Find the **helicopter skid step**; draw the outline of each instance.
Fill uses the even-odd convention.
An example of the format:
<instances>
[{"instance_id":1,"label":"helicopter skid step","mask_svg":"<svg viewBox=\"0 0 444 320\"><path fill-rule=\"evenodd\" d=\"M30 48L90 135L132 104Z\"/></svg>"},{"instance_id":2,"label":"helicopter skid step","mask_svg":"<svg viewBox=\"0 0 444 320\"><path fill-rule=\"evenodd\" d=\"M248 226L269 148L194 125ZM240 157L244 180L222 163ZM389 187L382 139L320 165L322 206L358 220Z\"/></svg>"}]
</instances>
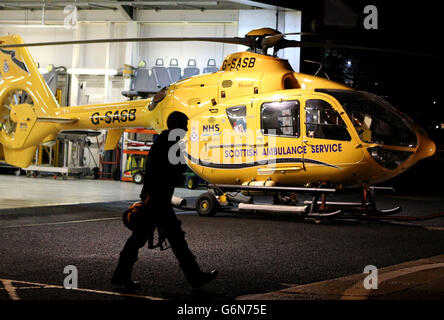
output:
<instances>
[{"instance_id":1,"label":"helicopter skid step","mask_svg":"<svg viewBox=\"0 0 444 320\"><path fill-rule=\"evenodd\" d=\"M362 206L362 203L356 202L339 202L327 201L326 200L325 205L330 206L335 206L352 207L357 207ZM313 202L309 200L304 201L304 203L309 205ZM318 201L317 204L320 205L322 204L322 201ZM368 204L369 206L369 203Z\"/></svg>"},{"instance_id":2,"label":"helicopter skid step","mask_svg":"<svg viewBox=\"0 0 444 320\"><path fill-rule=\"evenodd\" d=\"M306 217L309 218L330 218L340 216L338 215L342 214L342 210L337 210L337 211L325 213L308 213Z\"/></svg>"},{"instance_id":3,"label":"helicopter skid step","mask_svg":"<svg viewBox=\"0 0 444 320\"><path fill-rule=\"evenodd\" d=\"M266 213L285 214L292 213L300 215L306 213L309 206L308 205L296 206L281 205L261 204L255 204L239 203L238 208L239 211L260 212Z\"/></svg>"},{"instance_id":4,"label":"helicopter skid step","mask_svg":"<svg viewBox=\"0 0 444 320\"><path fill-rule=\"evenodd\" d=\"M388 209L379 209L378 212L380 215L391 215L399 213L402 209L399 206L394 208Z\"/></svg>"},{"instance_id":5,"label":"helicopter skid step","mask_svg":"<svg viewBox=\"0 0 444 320\"><path fill-rule=\"evenodd\" d=\"M307 213L309 206L304 205L302 206L291 206L277 205L255 204L245 204L241 203L237 208L228 206L220 207L220 211L224 212L241 213L251 212L254 213L264 213L278 215L283 215L294 214L301 217L306 218L313 218L317 219L324 218L333 218L338 216L342 214L342 210L337 210L333 212L318 213L318 212Z\"/></svg>"}]
</instances>

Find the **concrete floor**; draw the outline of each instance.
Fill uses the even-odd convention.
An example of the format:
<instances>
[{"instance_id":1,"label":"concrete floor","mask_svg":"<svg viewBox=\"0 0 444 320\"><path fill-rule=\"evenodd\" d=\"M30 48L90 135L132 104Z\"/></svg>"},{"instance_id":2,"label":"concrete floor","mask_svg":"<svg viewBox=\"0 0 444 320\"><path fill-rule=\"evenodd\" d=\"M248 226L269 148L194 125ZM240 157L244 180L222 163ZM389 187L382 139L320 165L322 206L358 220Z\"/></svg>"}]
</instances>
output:
<instances>
[{"instance_id":1,"label":"concrete floor","mask_svg":"<svg viewBox=\"0 0 444 320\"><path fill-rule=\"evenodd\" d=\"M189 243L204 269L218 268L222 274L203 291L204 299L224 300L242 299L253 300L325 300L356 299L409 300L444 300L444 218L417 222L375 222L335 221L318 224L300 221L294 217L222 213L213 218L200 218L195 211L179 212ZM51 177L28 178L24 176L0 175L0 225L2 240L0 255L0 300L129 299L112 291L109 280L122 246L129 233L121 221L121 213L128 205L127 200L137 200L142 186L127 182L81 179L55 180ZM172 253L143 250L133 276L143 281L144 288L133 298L183 300L200 300L203 296L191 293ZM381 209L401 205L403 216L422 216L443 211L444 197L390 194L377 198ZM370 264L378 267L381 285L376 291L362 290L363 268ZM62 271L66 265L75 265L81 272L79 290L65 290L62 285L65 275ZM176 188L175 195L191 199L206 191ZM26 211L13 208L29 207Z\"/></svg>"},{"instance_id":2,"label":"concrete floor","mask_svg":"<svg viewBox=\"0 0 444 320\"><path fill-rule=\"evenodd\" d=\"M0 209L49 206L88 203L132 200L138 200L142 186L131 182L123 182L111 180L103 180L68 178L66 181L60 178L56 179L52 177L39 177L35 178L31 177L10 175L0 175ZM203 190L191 190L176 188L175 195L179 196L192 196L202 194Z\"/></svg>"}]
</instances>

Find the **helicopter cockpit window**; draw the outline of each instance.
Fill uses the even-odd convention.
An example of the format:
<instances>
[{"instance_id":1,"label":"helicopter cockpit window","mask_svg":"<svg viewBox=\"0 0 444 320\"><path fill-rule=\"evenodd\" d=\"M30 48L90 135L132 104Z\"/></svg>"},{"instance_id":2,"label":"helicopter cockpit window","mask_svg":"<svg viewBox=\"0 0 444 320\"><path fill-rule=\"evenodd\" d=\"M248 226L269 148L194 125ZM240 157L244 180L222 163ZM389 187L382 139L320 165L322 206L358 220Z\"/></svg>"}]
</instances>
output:
<instances>
[{"instance_id":1,"label":"helicopter cockpit window","mask_svg":"<svg viewBox=\"0 0 444 320\"><path fill-rule=\"evenodd\" d=\"M351 137L346 128L346 126L339 114L327 101L319 99L308 99L305 107L306 115L306 133L307 137L314 138L329 139L333 140L350 141Z\"/></svg>"},{"instance_id":2,"label":"helicopter cockpit window","mask_svg":"<svg viewBox=\"0 0 444 320\"><path fill-rule=\"evenodd\" d=\"M234 107L231 107L226 109L227 116L234 131L234 132L238 133L242 133L246 132L247 127L246 118L246 106L238 106Z\"/></svg>"},{"instance_id":3,"label":"helicopter cockpit window","mask_svg":"<svg viewBox=\"0 0 444 320\"><path fill-rule=\"evenodd\" d=\"M263 134L278 135L297 137L299 136L299 101L295 100L293 101L271 102L263 103L261 107L261 127Z\"/></svg>"},{"instance_id":4,"label":"helicopter cockpit window","mask_svg":"<svg viewBox=\"0 0 444 320\"><path fill-rule=\"evenodd\" d=\"M346 112L354 126L362 141L370 143L408 147L416 147L417 143L416 135L412 127L412 121L407 116L402 114L398 111L389 103L383 99L373 94L365 92L344 90L318 89L315 91L324 92L331 95L338 100Z\"/></svg>"}]
</instances>

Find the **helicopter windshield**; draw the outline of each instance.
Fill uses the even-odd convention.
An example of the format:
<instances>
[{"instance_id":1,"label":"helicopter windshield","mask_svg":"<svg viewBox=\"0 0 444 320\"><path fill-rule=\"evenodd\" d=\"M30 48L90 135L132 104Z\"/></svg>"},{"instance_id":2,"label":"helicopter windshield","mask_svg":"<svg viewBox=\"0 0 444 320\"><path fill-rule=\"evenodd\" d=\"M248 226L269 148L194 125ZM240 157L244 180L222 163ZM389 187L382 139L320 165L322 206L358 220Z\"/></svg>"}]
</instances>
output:
<instances>
[{"instance_id":1,"label":"helicopter windshield","mask_svg":"<svg viewBox=\"0 0 444 320\"><path fill-rule=\"evenodd\" d=\"M417 138L411 124L411 120L399 112L389 103L383 99L373 94L360 91L337 90L325 89L318 89L315 91L327 93L337 99L344 109L352 122L355 129L363 142L385 145L400 146L413 148L417 146Z\"/></svg>"}]
</instances>

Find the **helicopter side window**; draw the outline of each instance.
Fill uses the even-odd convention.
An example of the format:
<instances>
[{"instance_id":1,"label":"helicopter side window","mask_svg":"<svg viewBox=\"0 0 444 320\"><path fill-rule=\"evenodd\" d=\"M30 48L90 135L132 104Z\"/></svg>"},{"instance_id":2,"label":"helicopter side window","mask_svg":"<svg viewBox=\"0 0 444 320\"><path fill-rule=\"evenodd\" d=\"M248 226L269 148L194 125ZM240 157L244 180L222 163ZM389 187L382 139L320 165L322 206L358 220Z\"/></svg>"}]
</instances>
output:
<instances>
[{"instance_id":1,"label":"helicopter side window","mask_svg":"<svg viewBox=\"0 0 444 320\"><path fill-rule=\"evenodd\" d=\"M306 109L306 133L307 137L314 138L328 139L335 140L350 141L351 137L347 130L346 126L339 114L328 102L320 99L310 99L306 101L305 111Z\"/></svg>"},{"instance_id":2,"label":"helicopter side window","mask_svg":"<svg viewBox=\"0 0 444 320\"><path fill-rule=\"evenodd\" d=\"M231 107L226 109L227 116L234 131L234 132L238 133L242 133L246 132L247 127L246 118L246 106L238 106L234 107Z\"/></svg>"},{"instance_id":3,"label":"helicopter side window","mask_svg":"<svg viewBox=\"0 0 444 320\"><path fill-rule=\"evenodd\" d=\"M299 136L299 109L300 103L296 100L294 101L268 102L261 105L261 127L263 134L278 135L297 137Z\"/></svg>"}]
</instances>

